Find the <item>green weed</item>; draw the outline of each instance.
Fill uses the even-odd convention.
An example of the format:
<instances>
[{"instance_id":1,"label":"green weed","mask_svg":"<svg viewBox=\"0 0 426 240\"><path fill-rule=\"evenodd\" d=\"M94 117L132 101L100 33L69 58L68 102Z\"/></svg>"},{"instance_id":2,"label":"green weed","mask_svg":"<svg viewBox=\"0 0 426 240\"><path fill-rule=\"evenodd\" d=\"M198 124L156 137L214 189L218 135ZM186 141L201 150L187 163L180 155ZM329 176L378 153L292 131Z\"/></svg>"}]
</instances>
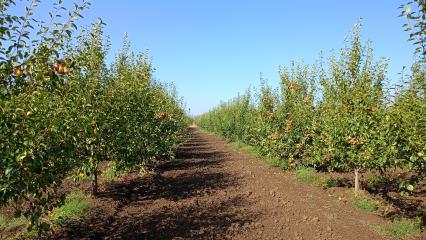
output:
<instances>
[{"instance_id":1,"label":"green weed","mask_svg":"<svg viewBox=\"0 0 426 240\"><path fill-rule=\"evenodd\" d=\"M67 196L64 205L58 208L54 209L48 217L49 221L52 225L58 225L60 226L71 220L77 220L82 219L87 212L91 209L92 205L90 199L83 194L84 193L78 192L80 193L74 193Z\"/></svg>"},{"instance_id":2,"label":"green weed","mask_svg":"<svg viewBox=\"0 0 426 240\"><path fill-rule=\"evenodd\" d=\"M288 162L289 161L283 161L280 159L272 157L268 157L270 158L267 158L267 162L272 165L280 168L284 170L288 170L290 167L290 166Z\"/></svg>"},{"instance_id":3,"label":"green weed","mask_svg":"<svg viewBox=\"0 0 426 240\"><path fill-rule=\"evenodd\" d=\"M296 169L296 177L302 182L315 184L322 187L322 188L327 189L325 188L337 187L339 183L338 180L325 176L319 176L316 174L316 170L314 168L310 168L300 167Z\"/></svg>"},{"instance_id":4,"label":"green weed","mask_svg":"<svg viewBox=\"0 0 426 240\"><path fill-rule=\"evenodd\" d=\"M236 148L244 152L252 154L259 158L260 154L254 147L244 143L240 141L237 141L232 143L232 145Z\"/></svg>"},{"instance_id":5,"label":"green weed","mask_svg":"<svg viewBox=\"0 0 426 240\"><path fill-rule=\"evenodd\" d=\"M320 186L324 188L325 189L339 186L339 180L329 177L320 177L319 182L318 182Z\"/></svg>"},{"instance_id":6,"label":"green weed","mask_svg":"<svg viewBox=\"0 0 426 240\"><path fill-rule=\"evenodd\" d=\"M23 217L15 218L9 218L1 214L0 215L0 227L6 230L9 230L16 227L25 225L27 224L27 220Z\"/></svg>"},{"instance_id":7,"label":"green weed","mask_svg":"<svg viewBox=\"0 0 426 240\"><path fill-rule=\"evenodd\" d=\"M313 168L309 168L301 167L297 169L296 170L296 177L301 181L307 183L315 183L319 180L318 179L315 175L315 171Z\"/></svg>"},{"instance_id":8,"label":"green weed","mask_svg":"<svg viewBox=\"0 0 426 240\"><path fill-rule=\"evenodd\" d=\"M117 174L117 170L115 164L113 163L109 163L107 168L102 172L101 177L103 179L107 182L114 182L115 178Z\"/></svg>"},{"instance_id":9,"label":"green weed","mask_svg":"<svg viewBox=\"0 0 426 240\"><path fill-rule=\"evenodd\" d=\"M358 209L369 212L373 212L377 210L380 206L380 204L379 202L368 195L363 193L357 193L359 194L355 194L355 199L353 200L352 205L357 209Z\"/></svg>"},{"instance_id":10,"label":"green weed","mask_svg":"<svg viewBox=\"0 0 426 240\"><path fill-rule=\"evenodd\" d=\"M421 231L421 222L419 219L415 220L405 219L398 219L396 220L395 220L391 223L385 226L377 227L375 230L380 233L386 236L389 236L399 240L402 240L409 236L416 236L420 235Z\"/></svg>"}]
</instances>

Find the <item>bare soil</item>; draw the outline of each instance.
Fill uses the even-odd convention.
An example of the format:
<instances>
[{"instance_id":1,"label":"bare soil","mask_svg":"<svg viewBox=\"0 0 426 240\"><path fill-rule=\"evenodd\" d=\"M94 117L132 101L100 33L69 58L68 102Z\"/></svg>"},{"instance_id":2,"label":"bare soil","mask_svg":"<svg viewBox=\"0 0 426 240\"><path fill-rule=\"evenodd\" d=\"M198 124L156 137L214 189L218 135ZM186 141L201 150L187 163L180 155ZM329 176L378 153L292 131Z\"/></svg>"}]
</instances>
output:
<instances>
[{"instance_id":1,"label":"bare soil","mask_svg":"<svg viewBox=\"0 0 426 240\"><path fill-rule=\"evenodd\" d=\"M191 127L190 134L185 143L177 152L177 159L160 163L156 174L149 174L142 176L136 173L125 174L112 184L103 185L100 194L94 201L94 209L82 222L72 222L55 232L50 238L55 239L293 239L297 240L308 239L358 239L387 239L374 231L374 226L385 225L385 220L373 213L369 213L354 209L349 201L345 199L345 190L334 188L326 191L317 186L301 183L291 172L284 172L265 163L246 153L241 152L233 148L225 141Z\"/></svg>"}]
</instances>

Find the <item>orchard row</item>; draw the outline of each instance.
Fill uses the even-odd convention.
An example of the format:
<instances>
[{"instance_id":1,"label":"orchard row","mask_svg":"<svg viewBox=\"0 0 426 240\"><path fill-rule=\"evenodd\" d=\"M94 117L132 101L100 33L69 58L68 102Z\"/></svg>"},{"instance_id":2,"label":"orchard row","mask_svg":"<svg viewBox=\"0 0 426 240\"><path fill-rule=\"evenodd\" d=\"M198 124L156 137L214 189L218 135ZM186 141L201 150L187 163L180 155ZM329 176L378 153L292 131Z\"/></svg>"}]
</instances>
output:
<instances>
[{"instance_id":1,"label":"orchard row","mask_svg":"<svg viewBox=\"0 0 426 240\"><path fill-rule=\"evenodd\" d=\"M90 5L85 1L74 5L74 9L68 12L63 6L61 1L54 5L49 25L33 19L33 13L40 1L32 1L23 17L10 15L7 10L16 3L12 0L1 2L0 11L0 36L1 40L0 51L0 205L14 207L17 216L23 215L30 220L30 226L40 229L49 227L39 219L56 205L62 204L63 196L58 196L57 191L64 179L72 174L79 176L93 176L93 195L97 193L98 164L102 161L114 162L118 170L140 166L156 159L170 158L178 146L178 136L186 127L186 118L181 101L177 96L173 87L158 82L153 79L153 69L148 54L130 52L127 39L111 65L107 65L106 58L109 48L109 43L103 32L103 25L101 21L77 32L76 20L81 17L81 12Z\"/></svg>"},{"instance_id":2,"label":"orchard row","mask_svg":"<svg viewBox=\"0 0 426 240\"><path fill-rule=\"evenodd\" d=\"M262 155L276 159L283 168L294 168L298 166L306 166L324 170L354 171L355 175L355 188L359 185L358 173L367 170L384 174L390 169L400 169L414 172L422 179L426 172L426 98L425 65L419 62L412 66L410 76L405 77L400 85L390 85L386 83L387 64L384 60L375 61L369 43L363 45L360 38L360 24L356 24L350 38L337 56L332 56L326 61L321 60L313 66L308 66L301 63L293 63L289 69L280 68L280 88L275 90L262 82L260 89L254 94L250 90L238 97L215 108L196 119L196 123L203 128L234 141L239 141L255 147ZM408 190L412 190L412 185L407 185Z\"/></svg>"}]
</instances>

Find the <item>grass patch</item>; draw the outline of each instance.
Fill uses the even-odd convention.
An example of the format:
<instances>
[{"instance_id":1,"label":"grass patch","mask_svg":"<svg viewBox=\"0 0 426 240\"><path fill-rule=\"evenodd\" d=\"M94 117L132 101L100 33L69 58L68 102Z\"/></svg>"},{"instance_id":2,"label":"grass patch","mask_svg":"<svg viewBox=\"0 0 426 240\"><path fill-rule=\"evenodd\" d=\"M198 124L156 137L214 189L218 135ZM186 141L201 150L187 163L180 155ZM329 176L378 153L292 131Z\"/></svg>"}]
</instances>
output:
<instances>
[{"instance_id":1,"label":"grass patch","mask_svg":"<svg viewBox=\"0 0 426 240\"><path fill-rule=\"evenodd\" d=\"M391 223L385 226L379 227L378 226L375 230L380 233L386 236L389 236L399 240L402 240L410 236L417 236L421 234L421 222L419 219L415 220L405 219L398 219L396 220L395 220Z\"/></svg>"},{"instance_id":2,"label":"grass patch","mask_svg":"<svg viewBox=\"0 0 426 240\"><path fill-rule=\"evenodd\" d=\"M254 148L256 147L251 146L240 141L235 141L237 142L232 142L232 145L236 148L244 152L252 154L258 157L260 156L259 152Z\"/></svg>"},{"instance_id":3,"label":"grass patch","mask_svg":"<svg viewBox=\"0 0 426 240\"><path fill-rule=\"evenodd\" d=\"M318 177L315 176L315 169L311 168L307 168L301 167L296 169L296 177L301 181L307 183L315 183L318 181Z\"/></svg>"},{"instance_id":4,"label":"grass patch","mask_svg":"<svg viewBox=\"0 0 426 240\"><path fill-rule=\"evenodd\" d=\"M283 161L276 157L264 156L254 147L244 143L240 141L236 141L231 143L234 147L241 151L248 153L258 158L265 159L270 165L278 167L282 169L282 170L286 170L289 169L289 165L288 161Z\"/></svg>"},{"instance_id":5,"label":"grass patch","mask_svg":"<svg viewBox=\"0 0 426 240\"><path fill-rule=\"evenodd\" d=\"M325 189L339 186L340 183L339 180L329 177L320 177L318 184Z\"/></svg>"},{"instance_id":6,"label":"grass patch","mask_svg":"<svg viewBox=\"0 0 426 240\"><path fill-rule=\"evenodd\" d=\"M54 209L48 217L49 222L53 225L57 225L61 226L71 220L78 220L82 219L87 212L91 209L92 205L90 199L83 194L84 193L78 192L80 193L73 193L67 196L64 205L58 208Z\"/></svg>"},{"instance_id":7,"label":"grass patch","mask_svg":"<svg viewBox=\"0 0 426 240\"><path fill-rule=\"evenodd\" d=\"M51 229L62 226L71 220L81 220L85 215L92 207L91 200L81 192L73 193L67 196L64 205L61 206L53 210L44 220L44 224L51 227ZM8 218L0 214L0 229L3 229L7 231L20 226L24 227L23 231L19 231L15 237L12 237L12 239L37 239L39 236L35 229L29 231L25 230L28 225L28 221L25 217L13 218Z\"/></svg>"},{"instance_id":8,"label":"grass patch","mask_svg":"<svg viewBox=\"0 0 426 240\"><path fill-rule=\"evenodd\" d=\"M283 161L277 158L272 157L268 157L270 158L267 158L267 162L272 165L280 168L281 169L285 170L289 169L290 166L289 165L288 161Z\"/></svg>"},{"instance_id":9,"label":"grass patch","mask_svg":"<svg viewBox=\"0 0 426 240\"><path fill-rule=\"evenodd\" d=\"M101 177L104 181L109 182L114 182L115 178L117 174L117 169L114 163L110 162L109 164L108 162L108 167L102 172Z\"/></svg>"},{"instance_id":10,"label":"grass patch","mask_svg":"<svg viewBox=\"0 0 426 240\"><path fill-rule=\"evenodd\" d=\"M23 217L13 218L9 218L1 214L0 215L0 227L6 230L9 230L19 226L27 225L27 220Z\"/></svg>"},{"instance_id":11,"label":"grass patch","mask_svg":"<svg viewBox=\"0 0 426 240\"><path fill-rule=\"evenodd\" d=\"M367 194L360 192L357 194L356 195L354 191L353 194L355 195L355 199L353 200L352 205L357 209L369 212L373 212L377 210L380 206L380 202L374 199Z\"/></svg>"},{"instance_id":12,"label":"grass patch","mask_svg":"<svg viewBox=\"0 0 426 240\"><path fill-rule=\"evenodd\" d=\"M66 196L65 201L63 205L59 207L54 209L47 217L45 224L49 226L51 230L60 227L73 220L78 221L82 219L85 215L92 207L91 201L89 197L85 196L81 191L76 193L72 193ZM23 234L24 239L34 239L39 236L35 230Z\"/></svg>"},{"instance_id":13,"label":"grass patch","mask_svg":"<svg viewBox=\"0 0 426 240\"><path fill-rule=\"evenodd\" d=\"M337 187L339 185L339 181L330 177L324 176L319 176L314 168L310 168L300 167L296 169L296 177L301 181L307 183L315 184L325 189L333 187Z\"/></svg>"}]
</instances>

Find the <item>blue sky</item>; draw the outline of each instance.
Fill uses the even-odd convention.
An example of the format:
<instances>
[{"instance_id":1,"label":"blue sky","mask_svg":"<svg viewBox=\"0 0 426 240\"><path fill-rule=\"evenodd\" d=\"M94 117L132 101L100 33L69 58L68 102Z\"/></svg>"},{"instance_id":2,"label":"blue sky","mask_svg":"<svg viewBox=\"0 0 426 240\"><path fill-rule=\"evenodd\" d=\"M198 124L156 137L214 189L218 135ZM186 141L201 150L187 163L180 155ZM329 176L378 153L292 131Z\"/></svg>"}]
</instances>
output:
<instances>
[{"instance_id":1,"label":"blue sky","mask_svg":"<svg viewBox=\"0 0 426 240\"><path fill-rule=\"evenodd\" d=\"M144 0L92 0L92 7L84 12L85 19L80 23L88 24L101 17L106 23L105 33L110 36L112 46L110 60L121 46L124 33L127 32L132 43L132 49L139 52L149 48L156 71L155 76L163 81L174 82L180 95L184 97L187 107L191 109L191 114L199 114L207 111L212 107L243 92L250 86L258 86L260 71L272 86L277 86L279 77L277 72L279 65L288 66L292 60L303 60L307 63L312 63L317 59L321 51L328 52L332 49L338 49L343 46L344 39L359 18L363 18L362 36L364 40L371 39L376 58L383 57L389 58L389 78L395 82L403 66L410 66L413 61L413 47L406 41L407 37L401 26L405 20L398 17L399 11L398 6L405 1L376 0L372 1L363 0L351 1L334 0L314 1L247 0L243 1L220 0L210 1L183 0L177 1L155 0L148 1ZM48 10L41 6L40 11Z\"/></svg>"}]
</instances>

